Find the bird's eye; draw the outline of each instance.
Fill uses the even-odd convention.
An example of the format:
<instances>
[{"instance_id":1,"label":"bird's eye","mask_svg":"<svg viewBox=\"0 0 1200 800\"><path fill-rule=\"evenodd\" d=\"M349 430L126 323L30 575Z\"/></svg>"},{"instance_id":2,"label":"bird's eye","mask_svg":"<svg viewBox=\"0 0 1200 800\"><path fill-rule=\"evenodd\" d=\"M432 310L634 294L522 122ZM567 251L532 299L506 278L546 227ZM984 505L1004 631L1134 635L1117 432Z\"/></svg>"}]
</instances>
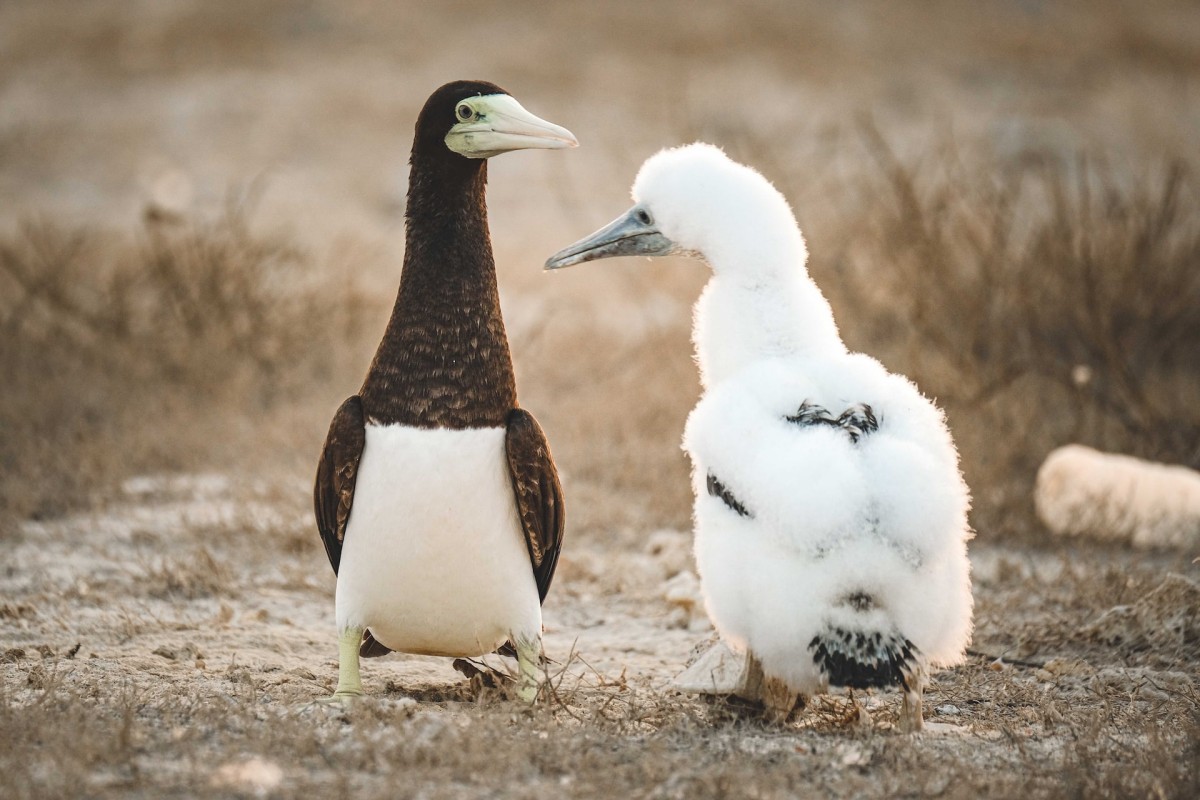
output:
<instances>
[{"instance_id":1,"label":"bird's eye","mask_svg":"<svg viewBox=\"0 0 1200 800\"><path fill-rule=\"evenodd\" d=\"M637 210L636 217L639 222L644 225L652 225L653 219L649 212L643 208Z\"/></svg>"},{"instance_id":2,"label":"bird's eye","mask_svg":"<svg viewBox=\"0 0 1200 800\"><path fill-rule=\"evenodd\" d=\"M456 115L459 120L463 122L470 121L476 115L474 110L468 103L460 103L456 109Z\"/></svg>"}]
</instances>

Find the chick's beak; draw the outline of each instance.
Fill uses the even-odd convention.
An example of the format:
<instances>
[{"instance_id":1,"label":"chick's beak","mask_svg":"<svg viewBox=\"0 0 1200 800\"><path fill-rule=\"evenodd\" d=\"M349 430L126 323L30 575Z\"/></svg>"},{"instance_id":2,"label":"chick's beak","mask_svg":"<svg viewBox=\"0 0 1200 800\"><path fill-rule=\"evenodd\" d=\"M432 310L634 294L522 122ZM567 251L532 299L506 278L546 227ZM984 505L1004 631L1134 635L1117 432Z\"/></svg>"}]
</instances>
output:
<instances>
[{"instance_id":1,"label":"chick's beak","mask_svg":"<svg viewBox=\"0 0 1200 800\"><path fill-rule=\"evenodd\" d=\"M640 205L636 205L630 210L601 229L554 254L545 263L545 270L555 270L588 261L621 256L665 256L677 251L675 244L658 230L646 209Z\"/></svg>"}]
</instances>

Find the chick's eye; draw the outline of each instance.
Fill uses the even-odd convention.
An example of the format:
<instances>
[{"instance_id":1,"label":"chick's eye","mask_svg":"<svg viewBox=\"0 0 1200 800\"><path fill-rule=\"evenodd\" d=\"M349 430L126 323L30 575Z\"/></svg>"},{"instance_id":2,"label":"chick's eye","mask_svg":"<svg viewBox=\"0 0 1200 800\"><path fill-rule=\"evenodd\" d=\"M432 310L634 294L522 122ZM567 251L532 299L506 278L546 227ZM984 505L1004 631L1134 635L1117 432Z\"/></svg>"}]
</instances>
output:
<instances>
[{"instance_id":1,"label":"chick's eye","mask_svg":"<svg viewBox=\"0 0 1200 800\"><path fill-rule=\"evenodd\" d=\"M644 209L638 209L636 216L637 220L644 225L649 225L654 221L648 211Z\"/></svg>"},{"instance_id":2,"label":"chick's eye","mask_svg":"<svg viewBox=\"0 0 1200 800\"><path fill-rule=\"evenodd\" d=\"M474 117L475 113L471 106L465 103L462 103L457 106L456 111L457 118L461 121L465 122L470 120Z\"/></svg>"}]
</instances>

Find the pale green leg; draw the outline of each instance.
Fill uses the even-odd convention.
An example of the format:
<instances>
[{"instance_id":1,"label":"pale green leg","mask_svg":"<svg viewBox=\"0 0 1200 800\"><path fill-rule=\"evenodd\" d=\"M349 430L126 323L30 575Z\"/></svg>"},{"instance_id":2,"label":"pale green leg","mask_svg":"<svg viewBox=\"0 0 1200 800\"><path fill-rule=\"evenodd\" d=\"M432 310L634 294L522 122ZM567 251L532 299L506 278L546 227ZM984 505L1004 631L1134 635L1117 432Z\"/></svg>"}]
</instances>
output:
<instances>
[{"instance_id":1,"label":"pale green leg","mask_svg":"<svg viewBox=\"0 0 1200 800\"><path fill-rule=\"evenodd\" d=\"M362 641L363 633L363 628L350 628L339 635L339 675L337 688L331 699L339 702L363 695L359 669L359 649Z\"/></svg>"},{"instance_id":2,"label":"pale green leg","mask_svg":"<svg viewBox=\"0 0 1200 800\"><path fill-rule=\"evenodd\" d=\"M539 687L539 668L541 657L541 641L537 639L530 641L519 637L515 642L517 654L519 674L517 690L517 695L520 700L531 705L536 701Z\"/></svg>"}]
</instances>

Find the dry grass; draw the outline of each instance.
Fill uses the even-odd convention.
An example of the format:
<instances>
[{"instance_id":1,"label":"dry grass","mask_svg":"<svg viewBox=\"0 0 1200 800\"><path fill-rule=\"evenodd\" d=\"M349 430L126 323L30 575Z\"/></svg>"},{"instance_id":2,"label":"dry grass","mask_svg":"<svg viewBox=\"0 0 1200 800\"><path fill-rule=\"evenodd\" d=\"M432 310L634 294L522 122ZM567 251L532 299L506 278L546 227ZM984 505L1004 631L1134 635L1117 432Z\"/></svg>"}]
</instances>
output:
<instances>
[{"instance_id":1,"label":"dry grass","mask_svg":"<svg viewBox=\"0 0 1200 800\"><path fill-rule=\"evenodd\" d=\"M347 375L342 362L361 343L357 312L364 304L356 286L324 279L312 269L311 260L280 236L252 232L241 207L233 207L213 222L148 221L145 228L131 237L59 228L46 222L30 222L0 242L0 334L7 344L0 352L0 366L14 390L0 393L0 427L8 432L0 441L0 515L27 518L60 515L133 473L185 468L216 459L247 424L254 424L302 391L308 382Z\"/></svg>"},{"instance_id":2,"label":"dry grass","mask_svg":"<svg viewBox=\"0 0 1200 800\"><path fill-rule=\"evenodd\" d=\"M8 559L0 573L0 793L15 798L254 796L473 797L1195 797L1200 794L1200 654L1193 595L1161 591L1166 573L1197 574L1191 556L1044 540L1032 519L1028 488L1044 454L1066 440L1199 465L1200 203L1192 153L1200 18L1186 4L961 4L845 6L799 3L694 4L620 2L584 9L565 4L282 3L131 7L93 0L65 16L39 3L0 3L0 67L0 194L0 284L0 537ZM698 390L686 314L705 275L697 265L619 265L532 284L541 257L620 210L634 168L653 148L695 138L711 139L771 177L796 205L813 253L812 267L851 345L912 376L947 409L974 492L976 637L968 664L936 675L926 700L931 730L918 739L896 735L897 697L858 695L878 724L864 731L849 697L822 698L790 729L767 728L743 708L674 694L667 681L705 630L683 628L661 585L689 561L683 533L660 549L646 534L690 529L690 498L679 434ZM493 79L580 135L585 147L561 160L497 160L489 192L501 278L522 396L549 433L569 497L569 540L547 608L548 691L531 712L496 690L463 683L435 660L393 656L363 666L369 698L349 712L305 706L333 689L332 580L310 521L308 480L330 412L359 382L395 291L405 141L420 100L440 80L472 74ZM196 201L183 216L146 204L139 180L182 175ZM236 768L256 758L282 769L279 785L261 789ZM254 175L261 198L222 204L224 188ZM148 493L124 479L162 472ZM512 47L446 47L447 43L500 41Z\"/></svg>"},{"instance_id":3,"label":"dry grass","mask_svg":"<svg viewBox=\"0 0 1200 800\"><path fill-rule=\"evenodd\" d=\"M945 407L961 450L969 483L976 489L974 524L985 535L1009 536L1036 527L1028 499L1037 467L1052 448L1070 442L1195 467L1200 465L1200 379L1195 358L1200 329L1200 189L1191 164L1182 161L1130 173L1082 155L1069 160L1004 163L992 155L946 147L904 163L870 126L864 136L881 175L862 187L870 198L860 224L839 233L851 243L834 248L834 260L816 264L852 321L846 327L862 347L913 378Z\"/></svg>"},{"instance_id":4,"label":"dry grass","mask_svg":"<svg viewBox=\"0 0 1200 800\"><path fill-rule=\"evenodd\" d=\"M0 760L15 797L254 795L254 785L236 769L253 757L283 771L270 796L341 792L378 796L416 797L552 796L723 797L789 797L819 788L827 796L1191 797L1199 786L1191 762L1200 750L1195 639L1167 640L1143 630L1114 645L1089 628L1109 608L1152 596L1165 571L1188 569L1169 555L1133 562L1122 548L986 550L1019 525L983 528L983 550L976 548L977 649L967 666L938 675L927 697L932 722L954 727L915 740L895 735L895 697L866 695L876 730L856 728L854 706L846 697L821 698L792 730L768 729L744 709L675 695L659 680L589 666L586 651L556 652L542 706L530 713L498 691L464 684L369 678L386 687L348 714L303 706L330 689L334 671L323 626L329 588L312 574L323 558L307 522L304 486L294 487L285 457L282 483L176 480L105 492L106 515L24 528L12 552L30 570L87 562L86 573L59 569L18 592L0 615L16 638L1 663L0 720L7 743ZM1180 262L1194 254L1190 185L1175 171L1161 194L1114 191L1104 225L1049 190L1067 180L1044 164L1035 172L1044 206L971 199L993 183L986 170L956 162L966 178L922 188L913 171L886 160L889 188L876 210L831 230L871 230L837 260L813 264L857 344L910 372L947 404L979 497L975 524L1014 513L1023 473L1000 455L1031 468L1064 431L1137 437L1158 453L1178 453L1178 421L1195 412L1162 397L1123 415L1111 407L1132 397L1109 371L1125 369L1139 385L1189 385L1187 354L1163 345L1152 358L1134 357L1151 336L1191 336L1195 310L1178 300L1197 286ZM387 311L380 301L365 306L357 289L305 277L306 259L280 240L255 236L235 217L211 227L151 225L134 243L32 227L0 249L12 292L0 312L17 348L5 351L6 367L37 382L39 404L10 393L2 409L49 424L76 400L81 375L96 398L65 420L89 427L88 436L54 434L4 472L9 514L24 514L32 475L49 476L44 515L78 506L60 488L74 478L87 493L162 462L124 450L95 462L102 475L70 473L102 444L154 436L215 409L228 423L225 441L241 430L320 425L324 400L353 379L337 354L360 364L374 334L349 324L351 310ZM678 430L696 389L684 325L671 325L599 348L586 331L519 339L518 357L557 365L551 377L535 383L533 406L557 398L549 416L573 503L573 533L556 595L565 612L594 615L596 599L619 589L626 603L601 613L665 621L660 572L622 560L655 526L686 526L688 499ZM1059 412L998 444L989 429L1005 414L1027 413L1031 397ZM178 468L222 467L174 432L164 446ZM1059 373L1094 353L1093 386L1077 387ZM1156 264L1150 290L1124 283L1135 262ZM169 420L147 421L145 403L177 403ZM1142 256L1129 255L1149 226L1161 239ZM337 333L321 345L311 319L319 314ZM1083 259L1099 236L1112 260ZM321 401L290 399L288 393L317 385ZM1071 428L1081 407L1097 427ZM1081 300L1075 290L1088 279L1101 287ZM1026 232L999 235L996 216ZM1047 278L1047 262L1077 279ZM1050 402L1075 390L1079 406ZM131 380L143 399L128 409ZM1104 335L1104 348L1078 351ZM1054 230L1076 245L1048 241Z\"/></svg>"},{"instance_id":5,"label":"dry grass","mask_svg":"<svg viewBox=\"0 0 1200 800\"><path fill-rule=\"evenodd\" d=\"M349 790L362 797L442 797L533 796L611 797L618 786L628 796L654 798L789 797L819 789L824 796L979 796L1179 798L1194 796L1198 779L1188 764L1195 758L1200 729L1193 704L1161 703L1147 713L1145 705L1111 694L1066 703L1047 699L1045 685L1013 672L994 673L981 666L958 671L932 695L961 704L976 732L965 740L929 734L922 740L858 732L839 721L785 734L685 698L668 698L641 688L606 686L578 689L532 713L509 701L465 696L423 698L419 705L392 694L365 702L348 714L317 709L305 712L278 702L296 694L268 684L252 671L233 668L170 698L130 682L111 696L97 696L70 661L33 658L8 669L10 688L20 679L28 687L0 700L0 721L12 745L0 757L13 797L142 797L187 796L212 790L220 766L258 758L280 767L284 778L273 797ZM972 707L962 697L987 696L986 708ZM254 795L252 786L235 786L233 794ZM828 718L846 716L845 704ZM976 752L964 760L963 746Z\"/></svg>"}]
</instances>

